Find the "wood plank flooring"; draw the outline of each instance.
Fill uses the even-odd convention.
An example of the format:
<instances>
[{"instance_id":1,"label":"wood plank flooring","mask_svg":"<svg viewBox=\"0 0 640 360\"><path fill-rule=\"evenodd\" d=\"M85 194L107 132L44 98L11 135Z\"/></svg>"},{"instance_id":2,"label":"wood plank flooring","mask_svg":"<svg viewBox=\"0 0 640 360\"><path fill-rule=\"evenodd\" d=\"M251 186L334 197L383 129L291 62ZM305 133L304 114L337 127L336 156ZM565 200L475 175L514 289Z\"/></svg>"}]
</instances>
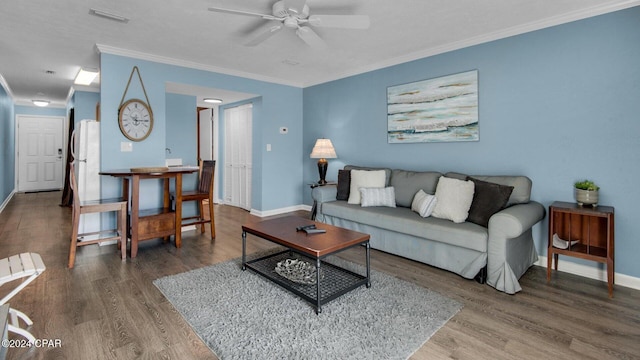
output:
<instances>
[{"instance_id":1,"label":"wood plank flooring","mask_svg":"<svg viewBox=\"0 0 640 360\"><path fill-rule=\"evenodd\" d=\"M151 282L157 278L207 266L241 256L241 224L251 217L248 212L234 207L216 205L217 238L211 242L208 233L184 232L182 249L176 249L172 243L153 240L142 243L137 258L121 262L115 245L79 247L74 270L67 269L71 211L59 206L61 192L30 194L16 194L0 215L0 258L23 252L39 252L48 269L10 301L11 305L29 315L34 321L31 331L37 339L60 339L62 346L50 348L8 348L7 359L212 359L216 358ZM372 267L440 293L464 303L464 308L413 355L411 359L640 359L640 291L617 286L612 300L608 298L606 283L563 273L554 273L551 283L547 284L545 268L533 267L520 279L523 291L515 295L507 295L487 286L429 266L378 251L371 251ZM268 242L248 236L248 249L252 252L272 247ZM346 259L362 263L362 254L356 250L343 253ZM0 297L8 293L10 285L0 286ZM20 339L12 334L9 338Z\"/></svg>"}]
</instances>

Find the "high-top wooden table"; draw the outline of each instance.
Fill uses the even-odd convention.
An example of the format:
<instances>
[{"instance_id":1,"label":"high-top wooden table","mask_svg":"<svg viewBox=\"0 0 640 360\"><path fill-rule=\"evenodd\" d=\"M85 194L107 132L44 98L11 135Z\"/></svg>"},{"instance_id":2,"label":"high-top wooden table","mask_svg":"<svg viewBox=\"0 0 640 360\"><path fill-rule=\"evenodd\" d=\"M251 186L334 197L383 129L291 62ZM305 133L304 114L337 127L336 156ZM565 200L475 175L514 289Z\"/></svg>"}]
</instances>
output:
<instances>
[{"instance_id":1,"label":"high-top wooden table","mask_svg":"<svg viewBox=\"0 0 640 360\"><path fill-rule=\"evenodd\" d=\"M371 285L370 274L370 248L369 243L370 235L294 216L287 216L267 220L250 222L243 225L242 239L243 243L242 262L242 270L249 268L297 295L315 306L317 315L321 312L321 305L365 284L368 289ZM277 264L288 259L310 260L315 266L315 284L303 284L292 281L282 276L275 271ZM331 255L355 246L364 246L366 250L366 276L351 271L322 260ZM247 233L251 234L286 247L287 250L261 257L250 261L246 260L246 237ZM303 231L297 231L296 227L315 224L318 229L324 229L327 233L315 234L308 234Z\"/></svg>"},{"instance_id":2,"label":"high-top wooden table","mask_svg":"<svg viewBox=\"0 0 640 360\"><path fill-rule=\"evenodd\" d=\"M131 246L130 255L133 259L137 254L139 241L157 238L167 238L171 235L175 235L175 247L181 247L182 196L182 175L196 172L200 169L196 166L186 166L182 167L170 167L164 170L138 168L133 171L129 169L123 169L103 171L99 175L107 175L122 178L122 197L129 200L130 206L130 232ZM163 207L158 209L150 209L140 210L140 182L144 179L164 179L164 192ZM175 185L175 212L171 207L169 179L174 179ZM129 193L130 181L131 181L131 196Z\"/></svg>"}]
</instances>

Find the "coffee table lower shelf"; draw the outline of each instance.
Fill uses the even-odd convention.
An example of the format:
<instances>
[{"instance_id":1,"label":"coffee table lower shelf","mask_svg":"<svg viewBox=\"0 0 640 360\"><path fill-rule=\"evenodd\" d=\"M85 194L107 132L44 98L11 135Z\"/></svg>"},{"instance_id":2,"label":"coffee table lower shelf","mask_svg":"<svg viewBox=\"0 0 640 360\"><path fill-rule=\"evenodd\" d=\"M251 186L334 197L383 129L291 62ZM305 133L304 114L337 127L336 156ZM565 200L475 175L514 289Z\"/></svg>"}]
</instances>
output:
<instances>
[{"instance_id":1,"label":"coffee table lower shelf","mask_svg":"<svg viewBox=\"0 0 640 360\"><path fill-rule=\"evenodd\" d=\"M316 259L298 253L291 250L285 250L280 252L249 261L244 264L243 269L248 268L304 299L316 307L316 313L321 313L321 306L337 298L342 295L363 285L370 288L370 281L367 277L348 270L320 259ZM320 267L320 282L315 284L303 284L292 281L278 274L275 270L278 263L287 259L297 259L307 261L312 264L316 263L316 272Z\"/></svg>"}]
</instances>

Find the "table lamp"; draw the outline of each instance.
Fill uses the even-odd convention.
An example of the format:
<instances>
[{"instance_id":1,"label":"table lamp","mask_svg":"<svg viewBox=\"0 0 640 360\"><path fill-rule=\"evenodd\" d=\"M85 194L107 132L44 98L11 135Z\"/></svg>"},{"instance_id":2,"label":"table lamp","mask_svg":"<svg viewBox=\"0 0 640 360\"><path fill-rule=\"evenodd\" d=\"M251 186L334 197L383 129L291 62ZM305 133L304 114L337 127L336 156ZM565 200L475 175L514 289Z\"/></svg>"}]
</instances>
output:
<instances>
[{"instance_id":1,"label":"table lamp","mask_svg":"<svg viewBox=\"0 0 640 360\"><path fill-rule=\"evenodd\" d=\"M330 139L321 138L323 139L317 139L317 140L313 148L310 158L319 159L317 164L319 173L320 179L317 183L322 185L328 183L325 179L327 170L328 163L326 159L331 158L337 158L337 155L333 146Z\"/></svg>"}]
</instances>

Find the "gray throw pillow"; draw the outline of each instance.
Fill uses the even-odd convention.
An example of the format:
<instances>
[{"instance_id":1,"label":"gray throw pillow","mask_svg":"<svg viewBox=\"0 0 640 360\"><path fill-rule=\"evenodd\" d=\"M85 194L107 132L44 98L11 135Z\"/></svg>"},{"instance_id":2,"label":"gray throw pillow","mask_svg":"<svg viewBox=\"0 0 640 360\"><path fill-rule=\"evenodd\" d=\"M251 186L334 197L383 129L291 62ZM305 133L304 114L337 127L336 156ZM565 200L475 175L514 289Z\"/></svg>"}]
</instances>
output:
<instances>
[{"instance_id":1,"label":"gray throw pillow","mask_svg":"<svg viewBox=\"0 0 640 360\"><path fill-rule=\"evenodd\" d=\"M488 223L491 216L505 207L514 188L515 187L497 184L476 179L468 176L466 180L470 180L474 182L475 188L474 194L467 221L486 227L488 227Z\"/></svg>"}]
</instances>

